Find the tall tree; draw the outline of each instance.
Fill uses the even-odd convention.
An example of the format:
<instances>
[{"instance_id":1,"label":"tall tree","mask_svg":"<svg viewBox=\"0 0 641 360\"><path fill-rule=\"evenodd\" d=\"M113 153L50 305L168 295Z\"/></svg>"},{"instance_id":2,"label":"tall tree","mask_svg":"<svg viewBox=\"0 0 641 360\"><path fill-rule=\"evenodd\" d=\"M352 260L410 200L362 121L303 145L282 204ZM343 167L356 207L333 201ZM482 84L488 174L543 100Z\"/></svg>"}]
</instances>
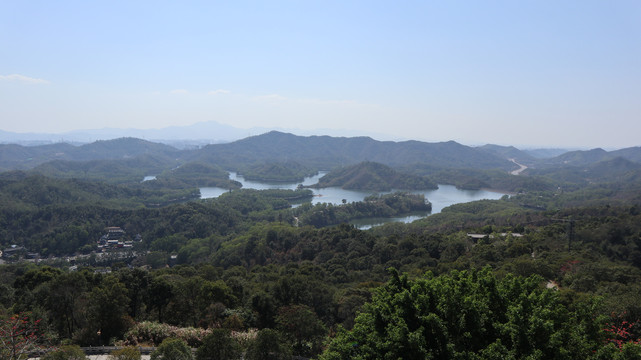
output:
<instances>
[{"instance_id":1,"label":"tall tree","mask_svg":"<svg viewBox=\"0 0 641 360\"><path fill-rule=\"evenodd\" d=\"M198 349L196 353L196 360L235 360L241 358L241 351L239 343L231 336L231 331L227 329L213 329L212 332L203 339L203 344Z\"/></svg>"},{"instance_id":2,"label":"tall tree","mask_svg":"<svg viewBox=\"0 0 641 360\"><path fill-rule=\"evenodd\" d=\"M155 277L151 282L147 294L147 304L150 310L152 309L156 309L158 314L158 321L161 322L163 321L163 311L165 307L169 304L173 294L173 286L165 278L161 277Z\"/></svg>"},{"instance_id":3,"label":"tall tree","mask_svg":"<svg viewBox=\"0 0 641 360\"><path fill-rule=\"evenodd\" d=\"M79 299L84 296L87 290L87 282L85 278L81 273L74 272L64 273L51 281L49 288L49 295L46 303L49 313L49 317L56 327L59 334L67 338L71 338L79 324L78 305Z\"/></svg>"},{"instance_id":4,"label":"tall tree","mask_svg":"<svg viewBox=\"0 0 641 360\"><path fill-rule=\"evenodd\" d=\"M481 271L454 271L450 274L436 277L429 274L413 282L394 271L388 284L377 291L371 303L366 304L357 319L353 330L349 332L343 331L333 340L321 359L438 359L464 358L471 359L502 358L507 359L587 359L602 343L599 320L595 318L593 308L580 306L574 311L570 311L561 301L557 292L541 287L542 279L536 276L525 278L507 275L504 279L497 279L488 267Z\"/></svg>"},{"instance_id":5,"label":"tall tree","mask_svg":"<svg viewBox=\"0 0 641 360\"><path fill-rule=\"evenodd\" d=\"M120 338L126 330L131 320L128 316L128 308L129 300L125 286L113 275L106 276L99 286L93 288L89 296L90 300L90 327L94 327L100 338L102 344L108 343L111 338Z\"/></svg>"}]
</instances>

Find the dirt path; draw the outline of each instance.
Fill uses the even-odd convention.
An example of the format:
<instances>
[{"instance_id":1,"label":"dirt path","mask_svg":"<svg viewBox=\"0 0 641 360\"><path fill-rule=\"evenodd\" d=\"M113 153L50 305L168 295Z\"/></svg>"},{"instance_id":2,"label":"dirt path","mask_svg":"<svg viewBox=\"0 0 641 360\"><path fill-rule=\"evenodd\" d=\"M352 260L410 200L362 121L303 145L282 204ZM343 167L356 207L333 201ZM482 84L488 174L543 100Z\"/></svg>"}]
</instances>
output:
<instances>
[{"instance_id":1,"label":"dirt path","mask_svg":"<svg viewBox=\"0 0 641 360\"><path fill-rule=\"evenodd\" d=\"M528 167L524 165L517 162L516 161L515 159L511 158L512 159L507 159L509 160L521 168L511 171L510 174L515 175L520 175L521 172L528 168Z\"/></svg>"}]
</instances>

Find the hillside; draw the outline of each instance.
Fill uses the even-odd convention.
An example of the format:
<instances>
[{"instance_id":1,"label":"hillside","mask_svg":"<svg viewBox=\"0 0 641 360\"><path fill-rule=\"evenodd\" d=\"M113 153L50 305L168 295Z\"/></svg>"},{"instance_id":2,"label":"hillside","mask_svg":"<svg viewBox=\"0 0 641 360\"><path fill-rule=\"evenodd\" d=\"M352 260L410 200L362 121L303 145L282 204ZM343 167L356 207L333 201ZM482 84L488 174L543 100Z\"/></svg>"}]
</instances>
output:
<instances>
[{"instance_id":1,"label":"hillside","mask_svg":"<svg viewBox=\"0 0 641 360\"><path fill-rule=\"evenodd\" d=\"M75 179L57 179L20 171L0 173L0 207L5 211L43 210L46 206L76 206L83 205L100 206L110 208L136 208L147 205L156 206L181 201L191 200L199 196L197 189L172 190L160 190L146 189L139 186L131 186L113 185L100 182Z\"/></svg>"},{"instance_id":2,"label":"hillside","mask_svg":"<svg viewBox=\"0 0 641 360\"><path fill-rule=\"evenodd\" d=\"M534 158L539 159L552 158L563 154L570 151L569 149L549 148L541 148L539 149L524 149L523 152L529 155Z\"/></svg>"},{"instance_id":3,"label":"hillside","mask_svg":"<svg viewBox=\"0 0 641 360\"><path fill-rule=\"evenodd\" d=\"M170 146L135 138L120 138L112 140L98 141L78 147L71 155L74 160L84 160L130 158L143 155L174 156L180 151Z\"/></svg>"},{"instance_id":4,"label":"hillside","mask_svg":"<svg viewBox=\"0 0 641 360\"><path fill-rule=\"evenodd\" d=\"M205 186L221 187L228 189L235 189L240 188L241 184L235 181L229 180L229 173L215 166L197 162L191 162L182 165L170 170L167 170L158 175L156 180L144 182L146 186L157 188L163 187L172 188L196 187Z\"/></svg>"},{"instance_id":5,"label":"hillside","mask_svg":"<svg viewBox=\"0 0 641 360\"><path fill-rule=\"evenodd\" d=\"M143 155L134 158L120 159L105 159L82 161L60 160L56 160L44 163L33 168L32 171L46 176L62 178L72 178L98 180L110 183L136 183L141 181L145 176L159 173L166 169L176 164L166 158L149 155Z\"/></svg>"},{"instance_id":6,"label":"hillside","mask_svg":"<svg viewBox=\"0 0 641 360\"><path fill-rule=\"evenodd\" d=\"M294 161L320 169L330 169L338 166L355 164L364 161L372 161L391 166L416 163L423 163L442 168L498 168L506 170L513 168L513 164L507 160L477 149L459 144L453 141L437 143L428 143L416 141L395 142L374 140L368 137L356 137L352 138L321 136L313 136L305 137L273 131L262 135L255 136L227 144L208 145L188 155L192 158L218 164L225 168L233 169L241 164L259 161Z\"/></svg>"},{"instance_id":7,"label":"hillside","mask_svg":"<svg viewBox=\"0 0 641 360\"><path fill-rule=\"evenodd\" d=\"M537 175L569 183L583 185L594 183L619 182L633 182L641 178L641 164L619 157L612 158L581 166L572 166L568 165L564 166L539 169L527 169L528 175Z\"/></svg>"},{"instance_id":8,"label":"hillside","mask_svg":"<svg viewBox=\"0 0 641 360\"><path fill-rule=\"evenodd\" d=\"M340 187L344 189L359 190L382 191L388 191L392 189L417 190L432 189L436 189L437 185L424 177L400 173L389 167L379 163L369 162L363 162L359 164L342 168L332 171L321 178L318 183L314 187L324 188L325 187Z\"/></svg>"},{"instance_id":9,"label":"hillside","mask_svg":"<svg viewBox=\"0 0 641 360\"><path fill-rule=\"evenodd\" d=\"M35 146L25 146L13 144L0 144L0 170L23 170L32 168L47 161L69 159L67 154L76 151L75 146L64 143Z\"/></svg>"},{"instance_id":10,"label":"hillside","mask_svg":"<svg viewBox=\"0 0 641 360\"><path fill-rule=\"evenodd\" d=\"M26 170L54 160L73 161L109 160L122 159L129 159L145 155L154 156L158 158L173 159L177 158L178 150L170 146L133 138L121 138L116 140L98 141L80 146L75 146L64 143L34 146L26 146L11 144L0 144L0 169L9 170Z\"/></svg>"},{"instance_id":11,"label":"hillside","mask_svg":"<svg viewBox=\"0 0 641 360\"><path fill-rule=\"evenodd\" d=\"M630 148L626 148L610 152L611 155L615 156L619 156L631 161L638 163L641 163L641 147L628 147Z\"/></svg>"},{"instance_id":12,"label":"hillside","mask_svg":"<svg viewBox=\"0 0 641 360\"><path fill-rule=\"evenodd\" d=\"M556 157L542 160L537 163L537 167L551 167L563 165L577 166L586 165L609 159L614 157L606 151L600 148L596 148L590 150L582 151L580 150L567 152Z\"/></svg>"},{"instance_id":13,"label":"hillside","mask_svg":"<svg viewBox=\"0 0 641 360\"><path fill-rule=\"evenodd\" d=\"M251 180L273 182L301 182L305 177L315 175L317 172L297 162L291 161L286 162L275 162L259 163L248 166L239 172L246 180Z\"/></svg>"},{"instance_id":14,"label":"hillside","mask_svg":"<svg viewBox=\"0 0 641 360\"><path fill-rule=\"evenodd\" d=\"M504 146L489 144L477 148L479 149L505 159L513 159L519 163L529 165L535 163L536 159L532 156L525 152L520 150L513 146Z\"/></svg>"},{"instance_id":15,"label":"hillside","mask_svg":"<svg viewBox=\"0 0 641 360\"><path fill-rule=\"evenodd\" d=\"M617 166L608 174L598 174L599 167L590 170L590 174L576 172L583 168L618 157L638 165L641 160L641 147L633 147L609 152L600 148L587 151L571 151L552 158L539 159L511 146L486 145L479 147L471 147L452 142L430 143L415 141L396 142L375 140L368 137L301 136L273 131L262 135L250 137L232 143L209 145L195 150L179 150L170 146L133 138L123 138L77 146L66 144L57 144L36 146L0 145L0 171L35 169L38 173L54 177L102 180L112 183L134 183L149 175L159 175L184 164L195 163L229 171L236 171L247 179L267 181L298 181L320 170L329 170L358 164L365 161L379 163L414 176L428 176L439 183L454 184L462 188L475 189L487 187L511 191L535 190L591 182L603 182L611 174L625 175ZM229 184L225 177L202 173L198 181L186 181L179 172L148 186L178 188L182 186L218 186L234 188L239 184ZM529 167L517 178L503 176L517 167L509 158ZM388 184L372 184L372 188L388 188ZM630 174L625 178L636 179L638 175Z\"/></svg>"}]
</instances>

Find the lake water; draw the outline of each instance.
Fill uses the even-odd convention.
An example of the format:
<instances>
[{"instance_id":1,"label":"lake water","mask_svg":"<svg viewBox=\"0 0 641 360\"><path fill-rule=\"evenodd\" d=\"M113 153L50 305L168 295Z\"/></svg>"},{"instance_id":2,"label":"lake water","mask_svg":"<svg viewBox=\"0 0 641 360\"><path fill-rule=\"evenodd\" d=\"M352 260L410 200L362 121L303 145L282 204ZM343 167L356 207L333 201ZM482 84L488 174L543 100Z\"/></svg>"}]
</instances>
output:
<instances>
[{"instance_id":1,"label":"lake water","mask_svg":"<svg viewBox=\"0 0 641 360\"><path fill-rule=\"evenodd\" d=\"M500 199L505 193L483 190L461 190L452 185L439 185L439 189L434 190L410 191L416 194L423 194L432 204L432 212L414 213L403 216L390 218L371 218L355 220L351 223L362 229L366 229L389 222L411 222L439 212L444 208L451 205L485 199ZM347 203L361 201L366 197L375 193L370 191L345 190L339 187L331 187L320 189L310 189L314 194L311 203L331 203L339 206L345 198ZM263 182L245 180L241 175L231 172L230 179L240 182L246 188L261 190L270 189L296 189L299 183ZM202 199L214 198L230 190L216 187L204 187L200 189ZM302 185L312 185L317 183L320 178L327 172L319 172L319 174L304 179Z\"/></svg>"}]
</instances>

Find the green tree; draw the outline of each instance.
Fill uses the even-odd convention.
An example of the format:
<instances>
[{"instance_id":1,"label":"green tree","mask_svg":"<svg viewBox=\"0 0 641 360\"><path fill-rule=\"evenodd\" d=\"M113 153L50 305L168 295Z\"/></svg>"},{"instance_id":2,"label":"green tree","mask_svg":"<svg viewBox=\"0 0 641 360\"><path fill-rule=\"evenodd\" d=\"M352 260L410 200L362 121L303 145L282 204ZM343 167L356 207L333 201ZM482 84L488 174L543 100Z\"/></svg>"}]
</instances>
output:
<instances>
[{"instance_id":1,"label":"green tree","mask_svg":"<svg viewBox=\"0 0 641 360\"><path fill-rule=\"evenodd\" d=\"M287 346L285 341L278 331L271 329L264 329L259 331L255 340L251 344L246 354L246 360L282 360L291 358L291 349Z\"/></svg>"},{"instance_id":2,"label":"green tree","mask_svg":"<svg viewBox=\"0 0 641 360\"><path fill-rule=\"evenodd\" d=\"M488 267L481 271L454 271L450 274L436 277L429 274L413 282L393 271L391 280L376 292L371 303L366 304L357 319L352 332L341 331L330 344L321 359L447 359L457 358L476 359L500 358L505 359L586 359L599 347L603 339L598 330L601 325L600 319L595 319L594 308L580 305L574 313L564 306L556 292L541 287L542 279L535 276L524 278L509 275L502 279L497 279Z\"/></svg>"},{"instance_id":3,"label":"green tree","mask_svg":"<svg viewBox=\"0 0 641 360\"><path fill-rule=\"evenodd\" d=\"M59 334L67 338L71 338L79 325L79 303L84 296L87 289L87 282L85 278L81 273L75 272L61 274L50 282L47 300L45 304L49 312L49 317L55 326Z\"/></svg>"},{"instance_id":4,"label":"green tree","mask_svg":"<svg viewBox=\"0 0 641 360\"><path fill-rule=\"evenodd\" d=\"M284 306L279 309L276 321L280 330L288 336L294 345L293 348L295 354L303 356L311 356L319 353L326 333L326 329L324 325L318 318L314 311L307 306L303 305Z\"/></svg>"},{"instance_id":5,"label":"green tree","mask_svg":"<svg viewBox=\"0 0 641 360\"><path fill-rule=\"evenodd\" d=\"M147 294L147 304L150 311L156 308L158 315L158 321L161 322L163 321L163 310L169 303L173 295L173 287L165 278L159 277L155 277L151 282L148 289Z\"/></svg>"},{"instance_id":6,"label":"green tree","mask_svg":"<svg viewBox=\"0 0 641 360\"><path fill-rule=\"evenodd\" d=\"M104 278L100 285L93 288L89 296L90 301L89 314L90 321L89 326L93 332L99 334L101 344L108 344L110 339L123 337L122 336L130 324L131 320L128 315L128 309L129 299L127 296L127 290L123 284L119 282L115 276L111 275Z\"/></svg>"},{"instance_id":7,"label":"green tree","mask_svg":"<svg viewBox=\"0 0 641 360\"><path fill-rule=\"evenodd\" d=\"M241 355L241 351L240 346L236 340L231 335L231 331L227 329L213 329L212 332L203 339L203 344L197 349L196 356L196 360L228 360L239 359Z\"/></svg>"},{"instance_id":8,"label":"green tree","mask_svg":"<svg viewBox=\"0 0 641 360\"><path fill-rule=\"evenodd\" d=\"M184 340L179 339L175 338L167 338L152 352L151 356L151 360L193 360L193 355L191 349Z\"/></svg>"},{"instance_id":9,"label":"green tree","mask_svg":"<svg viewBox=\"0 0 641 360\"><path fill-rule=\"evenodd\" d=\"M128 290L128 296L130 300L129 309L129 314L133 319L137 319L140 314L145 295L151 278L148 271L143 270L139 268L130 269L122 268L118 273L119 281L125 285Z\"/></svg>"},{"instance_id":10,"label":"green tree","mask_svg":"<svg viewBox=\"0 0 641 360\"><path fill-rule=\"evenodd\" d=\"M43 360L83 360L88 359L84 353L79 346L75 345L65 345L54 351L51 351L41 358Z\"/></svg>"}]
</instances>

